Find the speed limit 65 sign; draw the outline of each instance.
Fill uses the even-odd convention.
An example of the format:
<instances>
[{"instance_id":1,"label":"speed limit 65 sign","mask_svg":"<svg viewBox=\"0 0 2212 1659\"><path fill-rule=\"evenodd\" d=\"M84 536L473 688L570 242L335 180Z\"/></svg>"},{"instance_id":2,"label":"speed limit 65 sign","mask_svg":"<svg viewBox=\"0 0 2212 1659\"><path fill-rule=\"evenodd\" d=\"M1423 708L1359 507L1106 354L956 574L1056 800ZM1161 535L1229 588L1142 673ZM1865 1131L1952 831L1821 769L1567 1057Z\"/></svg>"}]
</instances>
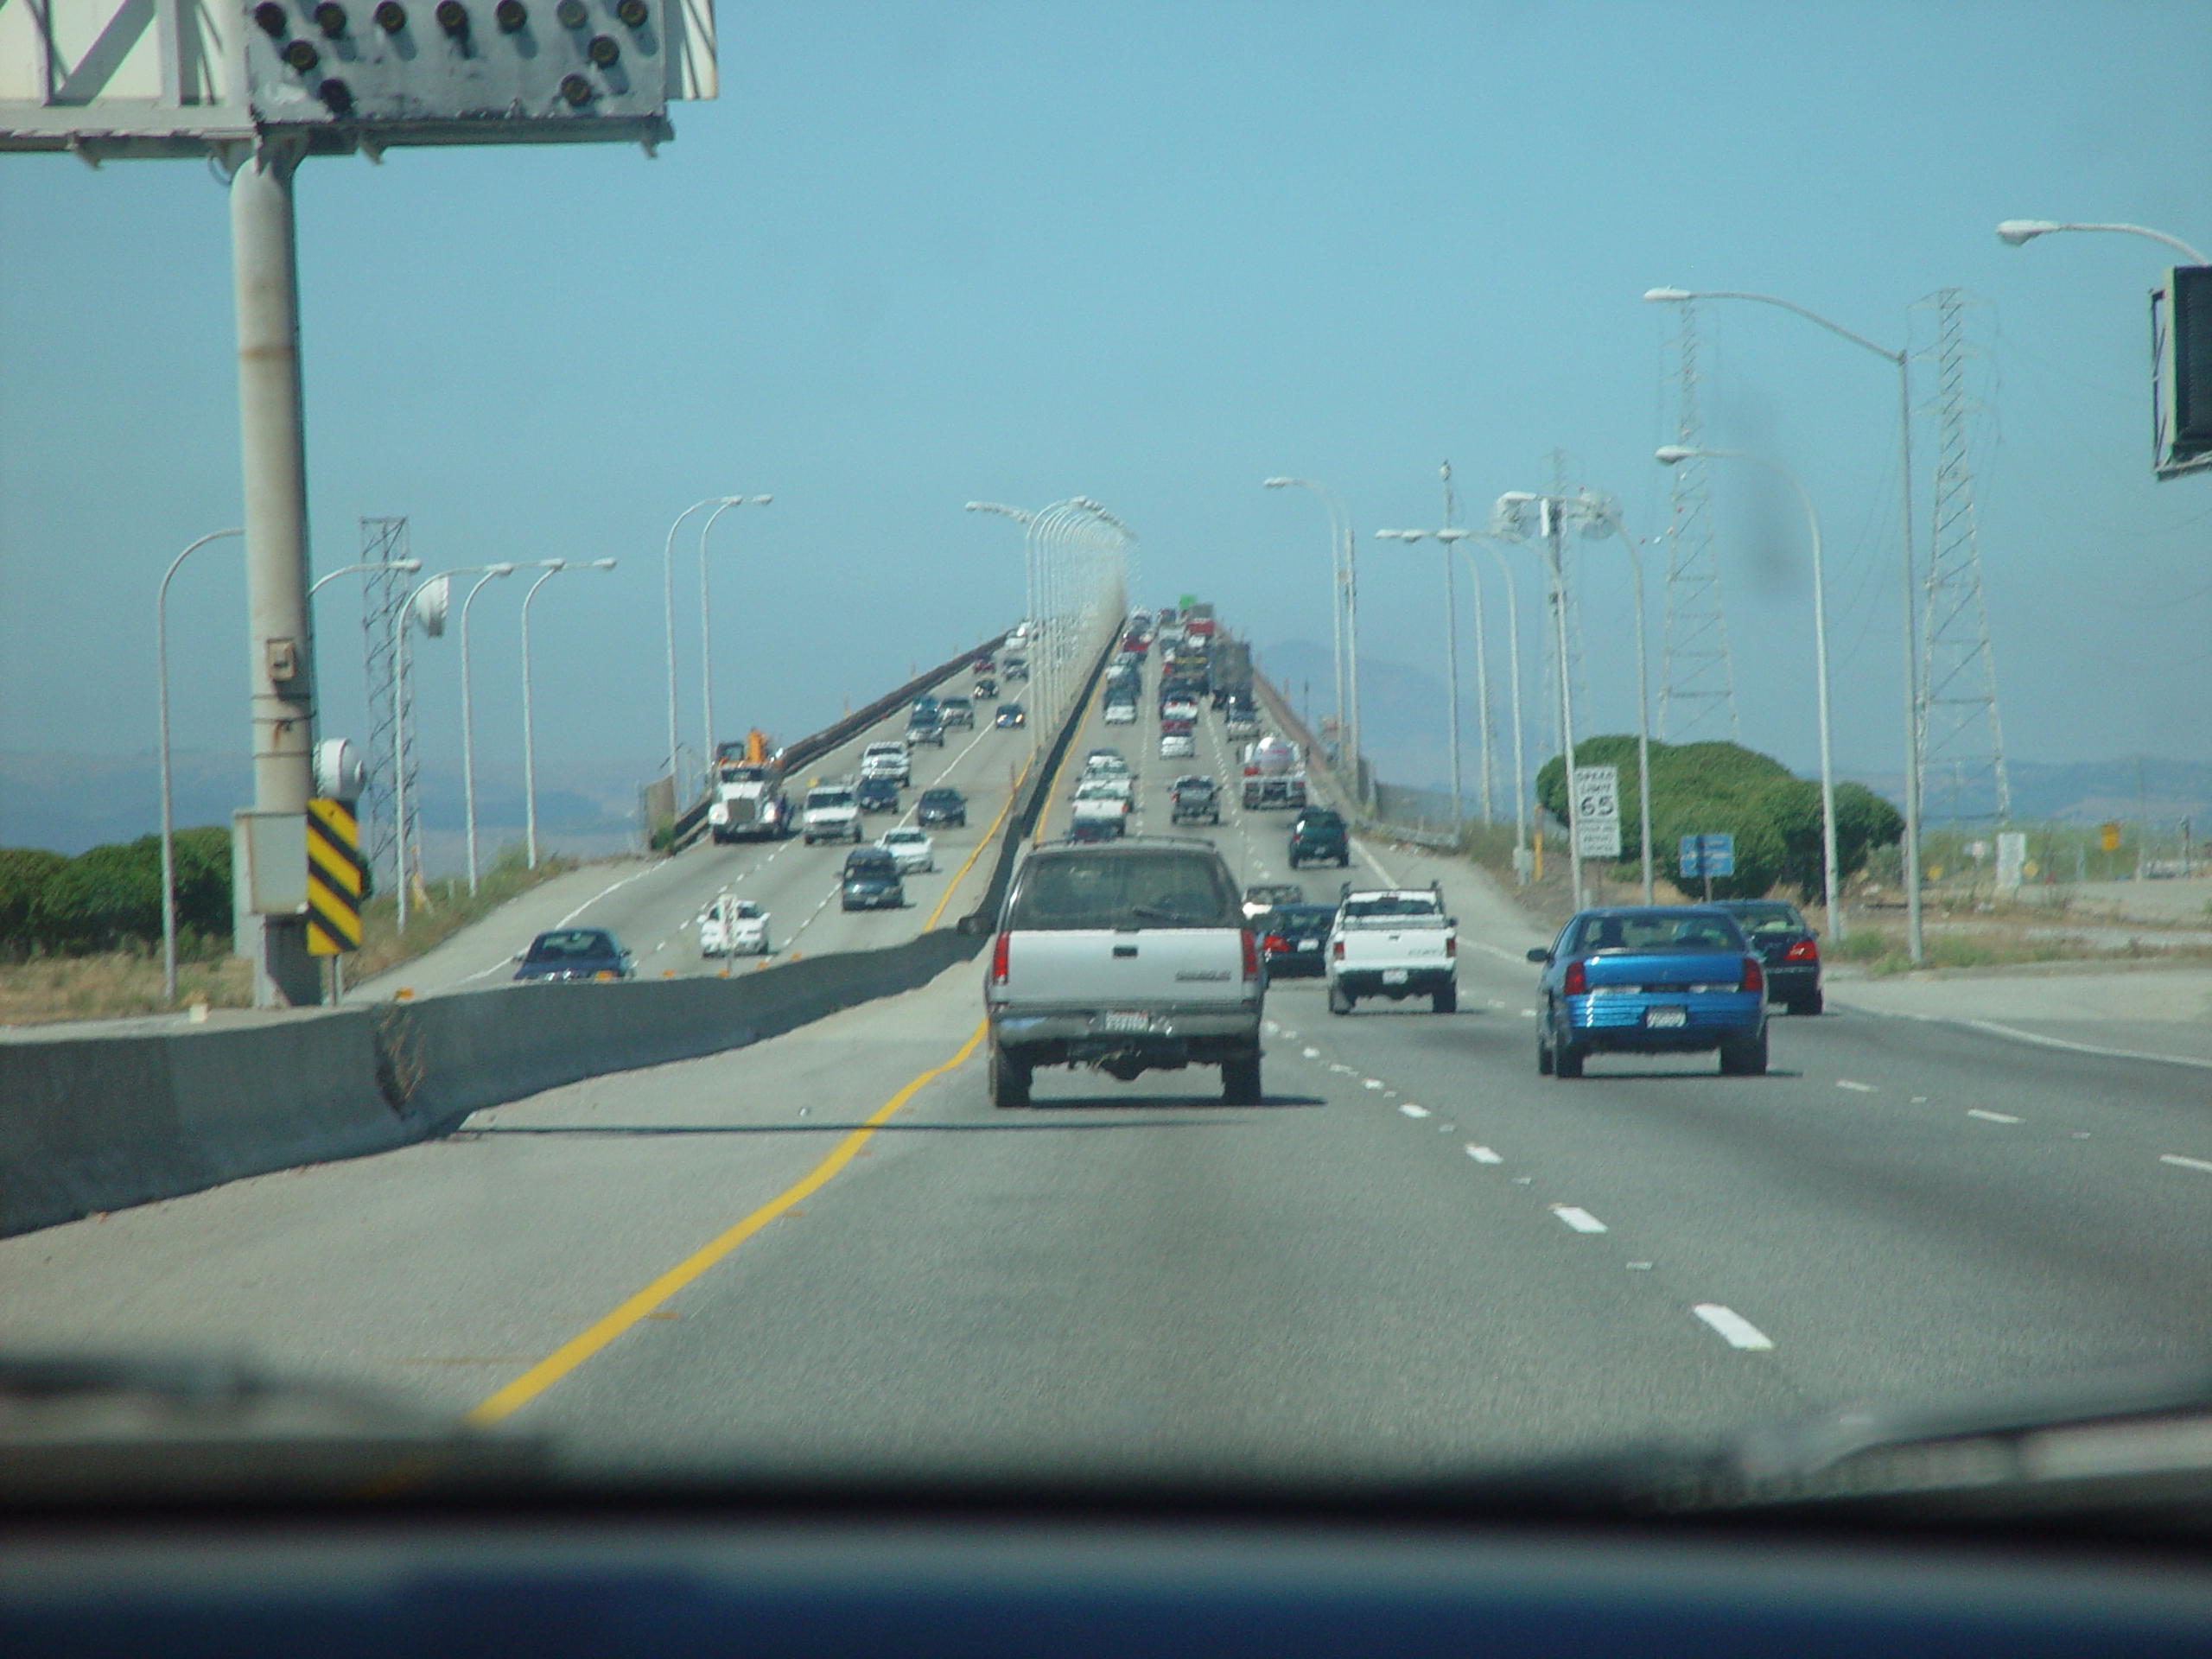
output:
<instances>
[{"instance_id":1,"label":"speed limit 65 sign","mask_svg":"<svg viewBox=\"0 0 2212 1659\"><path fill-rule=\"evenodd\" d=\"M1622 849L1618 769L1611 766L1576 766L1573 775L1574 852L1579 858L1618 859Z\"/></svg>"}]
</instances>

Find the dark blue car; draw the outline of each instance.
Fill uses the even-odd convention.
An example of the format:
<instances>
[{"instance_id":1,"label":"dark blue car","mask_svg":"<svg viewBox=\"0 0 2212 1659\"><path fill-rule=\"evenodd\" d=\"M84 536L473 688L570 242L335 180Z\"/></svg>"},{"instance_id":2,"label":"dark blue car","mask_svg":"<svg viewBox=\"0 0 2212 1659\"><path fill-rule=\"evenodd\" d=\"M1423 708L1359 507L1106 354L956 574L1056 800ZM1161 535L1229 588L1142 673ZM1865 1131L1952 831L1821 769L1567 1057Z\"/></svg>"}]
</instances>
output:
<instances>
[{"instance_id":1,"label":"dark blue car","mask_svg":"<svg viewBox=\"0 0 2212 1659\"><path fill-rule=\"evenodd\" d=\"M609 931L594 928L561 928L539 934L529 949L514 958L520 964L513 978L518 981L564 981L631 978L635 972L632 959Z\"/></svg>"},{"instance_id":2,"label":"dark blue car","mask_svg":"<svg viewBox=\"0 0 2212 1659\"><path fill-rule=\"evenodd\" d=\"M1763 964L1730 913L1715 906L1588 909L1571 918L1549 949L1530 950L1529 959L1545 964L1538 991L1538 1070L1569 1080L1581 1077L1588 1055L1611 1052L1654 1054L1717 1050L1723 1075L1764 1075L1768 1065L1766 979Z\"/></svg>"},{"instance_id":3,"label":"dark blue car","mask_svg":"<svg viewBox=\"0 0 2212 1659\"><path fill-rule=\"evenodd\" d=\"M900 809L900 791L896 781L888 776L861 779L854 789L855 804L862 813L898 812Z\"/></svg>"}]
</instances>

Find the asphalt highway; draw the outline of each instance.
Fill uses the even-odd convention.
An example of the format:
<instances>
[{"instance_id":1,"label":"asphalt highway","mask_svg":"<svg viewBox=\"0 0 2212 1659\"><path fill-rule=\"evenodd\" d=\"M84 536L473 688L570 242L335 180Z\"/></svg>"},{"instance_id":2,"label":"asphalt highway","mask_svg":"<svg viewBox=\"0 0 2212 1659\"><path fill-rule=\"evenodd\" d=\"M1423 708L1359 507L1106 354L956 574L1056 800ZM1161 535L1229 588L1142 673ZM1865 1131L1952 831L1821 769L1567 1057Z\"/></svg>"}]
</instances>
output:
<instances>
[{"instance_id":1,"label":"asphalt highway","mask_svg":"<svg viewBox=\"0 0 2212 1659\"><path fill-rule=\"evenodd\" d=\"M1967 1026L1853 1012L1775 1021L1770 1076L1721 1079L1710 1059L1599 1059L1572 1084L1535 1074L1528 923L1464 872L1446 889L1463 925L1459 1012L1384 1004L1331 1017L1316 980L1270 987L1263 1106L1222 1106L1217 1072L1040 1073L1032 1109L994 1111L977 1046L981 965L741 1052L583 1083L480 1115L451 1139L378 1158L292 1172L0 1243L10 1343L32 1349L229 1348L555 1437L587 1467L1118 1472L1428 1473L1661 1440L1699 1442L1856 1400L1956 1398L2108 1367L2200 1360L2212 1347L2212 1134L2201 1069L2037 1046ZM1193 760L1160 761L1149 696L1137 727L1085 728L1042 831L1057 835L1084 749L1111 743L1137 765L1145 830L1166 831L1166 785L1181 771L1235 772L1210 715ZM1282 869L1287 814L1243 814L1229 796L1217 841L1243 881L1294 879L1332 897L1339 873ZM1352 876L1406 878L1408 854L1362 846Z\"/></svg>"},{"instance_id":2,"label":"asphalt highway","mask_svg":"<svg viewBox=\"0 0 2212 1659\"><path fill-rule=\"evenodd\" d=\"M988 857L975 856L1007 803L1010 786L1031 759L1033 728L995 728L995 702L976 702L976 728L949 730L944 747L922 746L912 752L913 782L902 791L900 812L863 814L863 836L870 842L893 825L912 825L921 791L941 783L959 789L969 803L966 827L931 828L936 869L907 875L904 911L844 912L839 905L839 877L849 844L806 845L802 838L718 845L705 836L671 858L621 860L588 867L512 902L433 950L359 987L358 995L386 999L403 985L416 995L505 983L513 973L512 957L543 930L569 925L607 927L635 956L640 978L749 972L764 964L759 957L704 957L699 952L699 918L723 889L762 904L769 911L772 961L901 943L924 931L933 917L944 926L977 902L990 873ZM903 737L906 713L903 708L803 770L786 785L797 810L810 779L855 775L866 746ZM972 696L972 677L963 673L945 683L939 695ZM1014 682L1009 700L1022 701L1027 683Z\"/></svg>"}]
</instances>

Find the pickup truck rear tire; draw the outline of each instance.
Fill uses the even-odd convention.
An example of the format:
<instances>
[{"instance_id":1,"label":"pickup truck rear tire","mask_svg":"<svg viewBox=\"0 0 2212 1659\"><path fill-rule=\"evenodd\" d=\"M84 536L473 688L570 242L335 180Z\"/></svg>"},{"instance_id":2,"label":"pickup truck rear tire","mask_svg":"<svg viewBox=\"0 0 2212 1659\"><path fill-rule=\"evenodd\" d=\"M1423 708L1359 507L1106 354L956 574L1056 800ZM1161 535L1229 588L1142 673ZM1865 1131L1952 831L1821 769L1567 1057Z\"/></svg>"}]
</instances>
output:
<instances>
[{"instance_id":1,"label":"pickup truck rear tire","mask_svg":"<svg viewBox=\"0 0 2212 1659\"><path fill-rule=\"evenodd\" d=\"M1723 1043L1719 1052L1719 1072L1725 1076L1764 1076L1768 1071L1769 1047L1766 1033L1763 1030L1755 1037Z\"/></svg>"},{"instance_id":2,"label":"pickup truck rear tire","mask_svg":"<svg viewBox=\"0 0 2212 1659\"><path fill-rule=\"evenodd\" d=\"M1439 1014L1448 1014L1455 1012L1457 1005L1456 984L1451 984L1439 989L1432 995L1432 1011Z\"/></svg>"},{"instance_id":3,"label":"pickup truck rear tire","mask_svg":"<svg viewBox=\"0 0 2212 1659\"><path fill-rule=\"evenodd\" d=\"M1260 1054L1255 1052L1248 1056L1224 1061L1222 1067L1223 1096L1225 1103L1235 1105L1255 1105L1261 1103L1262 1096Z\"/></svg>"},{"instance_id":4,"label":"pickup truck rear tire","mask_svg":"<svg viewBox=\"0 0 2212 1659\"><path fill-rule=\"evenodd\" d=\"M1029 1106L1031 1100L1032 1068L1027 1063L1012 1058L1002 1049L994 1046L991 1052L988 1075L988 1089L992 1104L998 1109L1016 1109Z\"/></svg>"},{"instance_id":5,"label":"pickup truck rear tire","mask_svg":"<svg viewBox=\"0 0 2212 1659\"><path fill-rule=\"evenodd\" d=\"M1351 1013L1354 1000L1338 985L1332 983L1329 988L1327 999L1329 1010L1332 1014L1344 1015Z\"/></svg>"}]
</instances>

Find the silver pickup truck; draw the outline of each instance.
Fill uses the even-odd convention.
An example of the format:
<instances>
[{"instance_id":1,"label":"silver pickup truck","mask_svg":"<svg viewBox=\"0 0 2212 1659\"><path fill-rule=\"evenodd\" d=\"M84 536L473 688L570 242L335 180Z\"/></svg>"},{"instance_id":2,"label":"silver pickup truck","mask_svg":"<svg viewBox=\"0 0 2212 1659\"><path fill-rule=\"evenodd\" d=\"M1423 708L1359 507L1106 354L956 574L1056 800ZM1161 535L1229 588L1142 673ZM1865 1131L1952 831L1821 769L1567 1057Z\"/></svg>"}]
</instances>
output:
<instances>
[{"instance_id":1,"label":"silver pickup truck","mask_svg":"<svg viewBox=\"0 0 2212 1659\"><path fill-rule=\"evenodd\" d=\"M1260 1027L1265 982L1255 938L1244 923L1235 880L1219 854L1204 842L1134 838L1105 844L1058 844L1034 851L1017 873L1002 912L984 987L990 1038L990 1094L998 1108L1027 1105L1037 1066L1086 1065L1127 1082L1147 1070L1219 1065L1224 1100L1231 1104L1256 1104L1261 1097Z\"/></svg>"}]
</instances>

